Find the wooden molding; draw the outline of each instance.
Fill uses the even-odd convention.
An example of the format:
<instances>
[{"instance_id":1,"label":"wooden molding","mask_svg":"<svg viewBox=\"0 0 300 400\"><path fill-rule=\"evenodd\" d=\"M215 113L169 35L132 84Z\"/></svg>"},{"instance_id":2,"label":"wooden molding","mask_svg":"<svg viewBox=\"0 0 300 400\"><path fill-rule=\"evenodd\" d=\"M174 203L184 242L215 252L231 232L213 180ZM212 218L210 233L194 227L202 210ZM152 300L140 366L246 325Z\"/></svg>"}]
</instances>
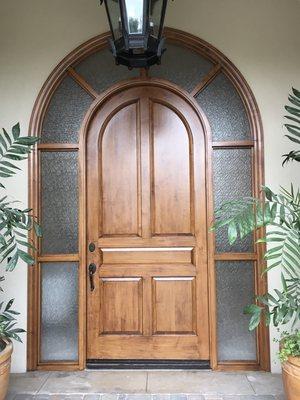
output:
<instances>
[{"instance_id":1,"label":"wooden molding","mask_svg":"<svg viewBox=\"0 0 300 400\"><path fill-rule=\"evenodd\" d=\"M70 67L67 70L68 74L87 92L90 96L94 98L94 99L98 97L98 94L89 84L81 75L76 72L74 68Z\"/></svg>"},{"instance_id":2,"label":"wooden molding","mask_svg":"<svg viewBox=\"0 0 300 400\"><path fill-rule=\"evenodd\" d=\"M252 140L244 140L242 141L238 141L214 142L212 143L212 147L215 149L237 148L251 148L255 146L255 142Z\"/></svg>"},{"instance_id":3,"label":"wooden molding","mask_svg":"<svg viewBox=\"0 0 300 400\"><path fill-rule=\"evenodd\" d=\"M211 70L194 88L191 93L192 96L195 97L203 90L204 90L207 85L213 81L213 80L218 74L221 70L221 68L222 68L220 64L216 64Z\"/></svg>"},{"instance_id":4,"label":"wooden molding","mask_svg":"<svg viewBox=\"0 0 300 400\"><path fill-rule=\"evenodd\" d=\"M214 259L217 261L235 261L242 260L247 261L245 260L253 261L257 261L258 257L259 256L255 253L219 253L215 254Z\"/></svg>"},{"instance_id":5,"label":"wooden molding","mask_svg":"<svg viewBox=\"0 0 300 400\"><path fill-rule=\"evenodd\" d=\"M49 143L45 144L38 144L37 148L38 150L47 151L75 151L79 150L79 144L75 143L67 143L69 144L61 143Z\"/></svg>"},{"instance_id":6,"label":"wooden molding","mask_svg":"<svg viewBox=\"0 0 300 400\"><path fill-rule=\"evenodd\" d=\"M46 255L41 255L37 257L37 261L40 263L45 262L74 262L79 261L79 254L44 254Z\"/></svg>"}]
</instances>

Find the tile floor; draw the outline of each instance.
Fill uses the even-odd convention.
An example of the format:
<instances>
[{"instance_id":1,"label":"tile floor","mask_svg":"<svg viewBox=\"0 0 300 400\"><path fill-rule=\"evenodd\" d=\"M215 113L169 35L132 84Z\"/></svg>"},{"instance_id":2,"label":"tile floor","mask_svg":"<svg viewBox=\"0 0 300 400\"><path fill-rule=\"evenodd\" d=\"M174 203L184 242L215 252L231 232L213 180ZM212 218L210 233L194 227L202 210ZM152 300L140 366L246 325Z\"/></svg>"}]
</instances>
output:
<instances>
[{"instance_id":1,"label":"tile floor","mask_svg":"<svg viewBox=\"0 0 300 400\"><path fill-rule=\"evenodd\" d=\"M32 372L24 374L12 374L7 400L146 400L284 400L282 384L280 375L259 372L239 373L200 371L167 371L163 370L147 371L133 371L107 370L105 371L56 372Z\"/></svg>"}]
</instances>

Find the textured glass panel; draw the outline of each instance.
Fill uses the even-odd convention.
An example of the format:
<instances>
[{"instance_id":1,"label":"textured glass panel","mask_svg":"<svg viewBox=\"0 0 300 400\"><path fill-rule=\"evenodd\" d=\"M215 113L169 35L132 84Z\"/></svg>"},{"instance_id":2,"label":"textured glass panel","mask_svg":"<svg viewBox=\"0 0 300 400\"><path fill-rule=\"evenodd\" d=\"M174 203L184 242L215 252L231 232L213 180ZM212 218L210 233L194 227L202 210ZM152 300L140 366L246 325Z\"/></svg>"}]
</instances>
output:
<instances>
[{"instance_id":1,"label":"textured glass panel","mask_svg":"<svg viewBox=\"0 0 300 400\"><path fill-rule=\"evenodd\" d=\"M225 75L221 73L195 98L206 115L210 124L214 141L222 141L245 140L250 139L250 128L249 123L245 109L241 99L233 85Z\"/></svg>"},{"instance_id":2,"label":"textured glass panel","mask_svg":"<svg viewBox=\"0 0 300 400\"><path fill-rule=\"evenodd\" d=\"M53 95L48 108L46 112L42 130L42 142L45 143L67 143L78 142L78 134L81 124L86 113L93 100L71 77L65 77Z\"/></svg>"},{"instance_id":3,"label":"textured glass panel","mask_svg":"<svg viewBox=\"0 0 300 400\"><path fill-rule=\"evenodd\" d=\"M75 67L76 72L78 72L99 94L114 84L120 81L139 76L139 69L134 69L130 71L127 67L121 65L117 66L115 63L114 58L110 51L107 49L94 53L85 59Z\"/></svg>"},{"instance_id":4,"label":"textured glass panel","mask_svg":"<svg viewBox=\"0 0 300 400\"><path fill-rule=\"evenodd\" d=\"M212 63L200 55L186 48L173 44L167 43L166 47L167 51L163 54L162 58L161 65L150 67L150 76L166 79L180 86L190 92L204 77L213 67Z\"/></svg>"},{"instance_id":5,"label":"textured glass panel","mask_svg":"<svg viewBox=\"0 0 300 400\"><path fill-rule=\"evenodd\" d=\"M254 270L252 262L244 261L237 261L229 262L216 262L217 294L217 311L218 343L218 358L220 361L241 360L256 360L256 345L255 332L248 332L248 326L249 318L243 314L243 308L247 305L252 303L254 299Z\"/></svg>"},{"instance_id":6,"label":"textured glass panel","mask_svg":"<svg viewBox=\"0 0 300 400\"><path fill-rule=\"evenodd\" d=\"M41 152L41 159L41 224L43 229L42 248L42 253L47 254L78 253L78 156L77 152Z\"/></svg>"},{"instance_id":7,"label":"textured glass panel","mask_svg":"<svg viewBox=\"0 0 300 400\"><path fill-rule=\"evenodd\" d=\"M213 151L213 172L215 208L217 208L224 202L252 195L252 172L251 149L221 149ZM238 240L234 245L230 246L228 242L227 229L225 228L221 228L216 231L216 252L253 252L253 237L251 234L242 240Z\"/></svg>"},{"instance_id":8,"label":"textured glass panel","mask_svg":"<svg viewBox=\"0 0 300 400\"><path fill-rule=\"evenodd\" d=\"M73 262L42 263L41 265L41 361L76 361L78 358L78 264Z\"/></svg>"}]
</instances>

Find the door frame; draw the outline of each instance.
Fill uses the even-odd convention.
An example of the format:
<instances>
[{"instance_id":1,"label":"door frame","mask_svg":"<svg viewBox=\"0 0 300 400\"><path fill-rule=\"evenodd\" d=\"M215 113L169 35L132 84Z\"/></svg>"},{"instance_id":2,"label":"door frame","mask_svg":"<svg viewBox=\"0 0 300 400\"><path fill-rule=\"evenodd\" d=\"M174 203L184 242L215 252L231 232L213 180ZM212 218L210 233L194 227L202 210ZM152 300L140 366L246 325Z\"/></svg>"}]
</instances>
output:
<instances>
[{"instance_id":1,"label":"door frame","mask_svg":"<svg viewBox=\"0 0 300 400\"><path fill-rule=\"evenodd\" d=\"M254 156L253 165L253 187L255 196L261 197L260 188L264 180L263 151L263 132L260 114L252 91L239 71L222 53L206 42L188 33L166 27L165 35L168 40L174 43L188 48L211 60L215 66L190 94L183 89L167 81L148 77L146 71L140 70L140 77L118 83L99 95L73 68L75 64L96 51L106 48L110 33L105 33L94 38L80 46L68 55L53 71L43 86L35 103L30 122L29 135L40 136L45 113L53 93L67 73L88 93L95 99L84 119L81 129L79 144L53 145L39 144L29 158L29 207L34 210L35 215L40 216L39 185L39 150L48 151L79 151L79 255L69 256L63 261L79 261L79 358L78 363L65 362L55 363L43 363L39 362L40 306L40 272L39 263L49 261L46 256L35 255L36 259L36 265L28 268L28 309L27 366L28 370L73 370L84 369L86 364L86 231L85 219L86 199L85 193L86 187L85 177L86 165L85 154L86 132L88 124L96 109L111 96L127 88L142 85L156 85L172 91L189 103L198 115L204 129L206 145L207 222L209 226L213 219L212 171L211 164L213 148L252 148ZM194 98L222 70L232 82L240 95L245 107L253 134L255 140L236 142L212 142L210 128L207 119ZM208 236L208 277L211 368L215 370L270 370L269 330L265 326L260 326L257 331L257 349L258 359L254 362L243 361L218 363L217 352L216 289L214 264L216 260L251 260L255 262L255 287L257 295L265 292L267 288L267 276L261 277L264 248L259 247L254 254L230 253L219 255L214 253L214 236L211 232ZM263 229L255 235L256 239L263 235ZM31 235L37 248L39 244L35 237Z\"/></svg>"}]
</instances>

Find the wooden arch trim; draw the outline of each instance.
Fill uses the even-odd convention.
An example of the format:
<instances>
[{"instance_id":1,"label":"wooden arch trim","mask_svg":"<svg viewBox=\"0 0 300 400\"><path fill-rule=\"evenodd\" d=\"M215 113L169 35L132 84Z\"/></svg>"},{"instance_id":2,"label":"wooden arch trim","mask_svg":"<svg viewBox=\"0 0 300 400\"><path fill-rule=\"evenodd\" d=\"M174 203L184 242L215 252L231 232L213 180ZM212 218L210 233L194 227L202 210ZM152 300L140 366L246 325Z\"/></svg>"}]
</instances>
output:
<instances>
[{"instance_id":1,"label":"wooden arch trim","mask_svg":"<svg viewBox=\"0 0 300 400\"><path fill-rule=\"evenodd\" d=\"M145 71L141 71L140 78L118 83L104 92L99 94L77 74L73 67L91 54L107 47L107 41L110 36L109 31L89 40L75 49L60 62L50 75L43 86L37 98L32 112L29 129L29 135L40 136L45 114L52 96L54 92L64 77L68 74L87 92L95 99L88 112L82 126L81 132L96 107L114 93L132 85L147 84L162 86L183 96L191 104L198 114L207 134L207 176L212 176L211 160L213 147L224 148L236 147L253 148L253 192L256 197L262 197L259 189L264 181L263 146L263 132L261 119L257 104L250 88L243 76L227 57L214 47L205 41L191 34L172 28L165 28L165 36L171 42L193 50L211 61L215 65L205 78L189 93L169 82L158 79L149 79ZM68 362L39 364L39 339L40 329L39 325L40 305L40 275L38 262L47 261L47 256L37 258L37 266L28 268L28 313L27 366L28 370L44 369L49 370L73 370L85 368L86 327L85 314L86 301L85 252L86 245L84 241L85 235L84 214L85 198L80 195L80 207L79 224L80 234L79 255L67 255L68 261L79 261L81 268L79 287L79 362L75 364ZM209 124L204 114L193 98L211 82L220 71L224 72L234 85L244 104L248 117L251 131L253 135L253 141L230 142L212 143L211 138ZM258 359L254 362L239 361L218 363L217 356L216 290L214 266L215 260L252 260L256 262L255 286L256 293L261 294L267 290L267 277L261 278L262 269L259 261L263 259L264 248L258 247L255 254L243 254L229 253L225 255L214 255L214 242L213 235L209 235L208 247L209 251L209 290L211 367L216 370L270 370L269 332L266 327L260 326L257 332L257 349ZM38 149L35 149L29 160L29 205L39 216L39 164ZM84 149L85 139L81 133L79 144L69 144L64 146L63 151L79 150L80 193L84 193L85 188L84 173ZM213 218L213 199L211 178L207 188L208 220ZM57 151L62 150L60 145L39 145L40 150ZM256 234L256 238L263 236L263 230Z\"/></svg>"}]
</instances>

